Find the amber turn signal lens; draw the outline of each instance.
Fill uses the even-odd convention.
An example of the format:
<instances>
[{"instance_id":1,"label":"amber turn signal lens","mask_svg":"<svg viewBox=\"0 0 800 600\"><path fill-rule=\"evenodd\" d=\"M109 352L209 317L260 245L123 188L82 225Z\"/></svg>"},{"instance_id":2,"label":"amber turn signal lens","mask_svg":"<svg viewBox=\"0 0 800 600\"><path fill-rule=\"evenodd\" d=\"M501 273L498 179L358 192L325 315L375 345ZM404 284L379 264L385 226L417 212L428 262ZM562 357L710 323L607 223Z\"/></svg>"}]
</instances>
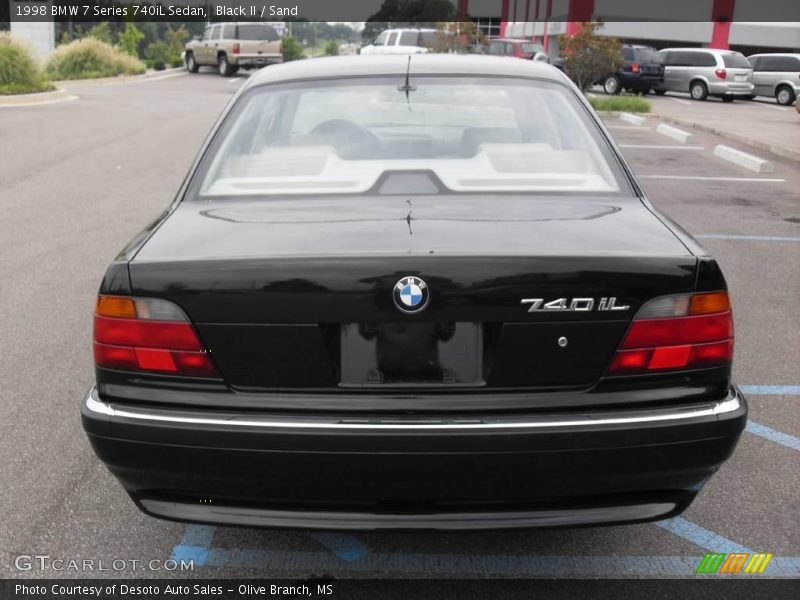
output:
<instances>
[{"instance_id":1,"label":"amber turn signal lens","mask_svg":"<svg viewBox=\"0 0 800 600\"><path fill-rule=\"evenodd\" d=\"M100 295L97 300L96 309L96 314L100 316L124 318L135 319L137 315L135 305L133 299L129 297L111 296Z\"/></svg>"},{"instance_id":2,"label":"amber turn signal lens","mask_svg":"<svg viewBox=\"0 0 800 600\"><path fill-rule=\"evenodd\" d=\"M714 292L710 293L692 294L689 312L690 315L696 315L718 313L724 312L730 310L730 304L727 292Z\"/></svg>"}]
</instances>

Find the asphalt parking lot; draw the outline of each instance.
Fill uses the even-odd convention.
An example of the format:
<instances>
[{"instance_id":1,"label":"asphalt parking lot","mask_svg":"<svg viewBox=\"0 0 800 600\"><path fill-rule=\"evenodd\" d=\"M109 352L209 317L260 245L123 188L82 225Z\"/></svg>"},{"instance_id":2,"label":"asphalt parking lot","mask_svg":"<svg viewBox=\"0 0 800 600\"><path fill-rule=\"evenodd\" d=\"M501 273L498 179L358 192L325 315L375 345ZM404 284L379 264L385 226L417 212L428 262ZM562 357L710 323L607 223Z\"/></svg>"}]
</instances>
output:
<instances>
[{"instance_id":1,"label":"asphalt parking lot","mask_svg":"<svg viewBox=\"0 0 800 600\"><path fill-rule=\"evenodd\" d=\"M141 514L93 454L81 429L77 404L92 381L91 338L92 307L103 270L128 239L162 211L172 199L203 138L243 77L224 79L210 72L197 75L175 73L150 80L108 85L74 85L79 100L51 106L0 109L0 207L0 304L3 308L0 396L5 417L0 423L0 506L0 577L92 576L86 571L21 570L14 565L18 555L46 554L54 558L141 561L135 566L93 573L98 576L160 577L167 572L147 567L148 560L193 560L197 577L471 577L476 576L691 577L705 552L769 552L775 555L764 576L800 577L800 369L800 163L775 158L775 173L760 176L712 155L715 144L753 150L700 131L684 145L657 133L653 121L638 127L611 117L606 122L654 203L700 239L720 261L731 289L736 325L735 378L748 396L751 420L734 455L682 517L654 524L573 530L464 533L307 533L186 525L156 520ZM784 110L787 123L796 128L798 115Z\"/></svg>"}]
</instances>

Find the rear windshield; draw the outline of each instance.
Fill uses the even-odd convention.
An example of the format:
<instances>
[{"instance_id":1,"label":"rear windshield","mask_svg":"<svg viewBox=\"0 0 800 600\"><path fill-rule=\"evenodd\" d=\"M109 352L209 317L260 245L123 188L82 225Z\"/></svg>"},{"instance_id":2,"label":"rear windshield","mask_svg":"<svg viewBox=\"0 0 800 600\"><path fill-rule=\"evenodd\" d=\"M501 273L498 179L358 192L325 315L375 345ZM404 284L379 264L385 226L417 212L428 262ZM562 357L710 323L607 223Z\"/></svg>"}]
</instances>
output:
<instances>
[{"instance_id":1,"label":"rear windshield","mask_svg":"<svg viewBox=\"0 0 800 600\"><path fill-rule=\"evenodd\" d=\"M638 48L635 52L635 59L640 63L661 63L662 59L658 52L651 48Z\"/></svg>"},{"instance_id":2,"label":"rear windshield","mask_svg":"<svg viewBox=\"0 0 800 600\"><path fill-rule=\"evenodd\" d=\"M279 35L273 27L265 25L251 24L243 24L239 26L239 39L247 41L274 41L279 39Z\"/></svg>"},{"instance_id":3,"label":"rear windshield","mask_svg":"<svg viewBox=\"0 0 800 600\"><path fill-rule=\"evenodd\" d=\"M723 62L725 67L730 68L745 68L750 69L751 65L747 59L744 55L737 53L732 54L726 54L722 55Z\"/></svg>"},{"instance_id":4,"label":"rear windshield","mask_svg":"<svg viewBox=\"0 0 800 600\"><path fill-rule=\"evenodd\" d=\"M211 161L199 193L204 197L253 195L362 193L373 189L387 173L426 173L438 188L451 192L619 192L619 173L596 126L568 88L551 82L497 78L441 78L412 76L407 94L399 78L374 78L274 85L256 88L245 96L224 125L201 170ZM395 193L414 193L401 187Z\"/></svg>"}]
</instances>

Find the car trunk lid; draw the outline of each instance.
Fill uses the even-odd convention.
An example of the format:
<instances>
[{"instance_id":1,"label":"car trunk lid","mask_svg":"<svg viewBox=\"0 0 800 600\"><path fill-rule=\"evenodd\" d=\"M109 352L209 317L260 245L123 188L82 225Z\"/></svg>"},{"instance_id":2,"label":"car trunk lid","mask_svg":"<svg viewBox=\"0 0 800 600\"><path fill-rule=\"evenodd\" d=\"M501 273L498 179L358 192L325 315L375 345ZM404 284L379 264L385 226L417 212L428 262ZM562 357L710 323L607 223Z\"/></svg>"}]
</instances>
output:
<instances>
[{"instance_id":1,"label":"car trunk lid","mask_svg":"<svg viewBox=\"0 0 800 600\"><path fill-rule=\"evenodd\" d=\"M601 376L638 306L651 297L693 290L696 258L638 199L597 200L453 197L403 198L345 198L245 201L185 202L164 222L129 265L134 295L162 297L177 303L193 321L227 383L238 388L341 389L376 386L399 388L425 386L498 387L586 387ZM423 281L430 295L427 307L414 315L400 310L394 287L409 275Z\"/></svg>"}]
</instances>

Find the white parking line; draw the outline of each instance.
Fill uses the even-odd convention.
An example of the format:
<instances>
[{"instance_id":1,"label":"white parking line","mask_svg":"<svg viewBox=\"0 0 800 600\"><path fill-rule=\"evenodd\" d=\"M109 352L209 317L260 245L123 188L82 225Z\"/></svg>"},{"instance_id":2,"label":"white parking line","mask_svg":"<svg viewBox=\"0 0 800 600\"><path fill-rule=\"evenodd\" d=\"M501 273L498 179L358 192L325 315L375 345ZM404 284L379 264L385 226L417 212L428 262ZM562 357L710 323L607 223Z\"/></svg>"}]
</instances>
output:
<instances>
[{"instance_id":1,"label":"white parking line","mask_svg":"<svg viewBox=\"0 0 800 600\"><path fill-rule=\"evenodd\" d=\"M668 96L668 98L674 101L679 103L688 105L692 105L692 102L685 100L680 99L670 96Z\"/></svg>"},{"instance_id":2,"label":"white parking line","mask_svg":"<svg viewBox=\"0 0 800 600\"><path fill-rule=\"evenodd\" d=\"M708 181L750 182L771 183L783 183L787 180L780 178L756 178L734 177L693 176L671 175L638 175L638 178L643 179L687 180Z\"/></svg>"},{"instance_id":3,"label":"white parking line","mask_svg":"<svg viewBox=\"0 0 800 600\"><path fill-rule=\"evenodd\" d=\"M757 105L775 109L782 111L788 110L784 107L776 105L766 103L756 102Z\"/></svg>"},{"instance_id":4,"label":"white parking line","mask_svg":"<svg viewBox=\"0 0 800 600\"><path fill-rule=\"evenodd\" d=\"M703 150L704 146L694 146L672 145L654 145L622 144L617 145L621 148L648 149L659 150Z\"/></svg>"}]
</instances>

